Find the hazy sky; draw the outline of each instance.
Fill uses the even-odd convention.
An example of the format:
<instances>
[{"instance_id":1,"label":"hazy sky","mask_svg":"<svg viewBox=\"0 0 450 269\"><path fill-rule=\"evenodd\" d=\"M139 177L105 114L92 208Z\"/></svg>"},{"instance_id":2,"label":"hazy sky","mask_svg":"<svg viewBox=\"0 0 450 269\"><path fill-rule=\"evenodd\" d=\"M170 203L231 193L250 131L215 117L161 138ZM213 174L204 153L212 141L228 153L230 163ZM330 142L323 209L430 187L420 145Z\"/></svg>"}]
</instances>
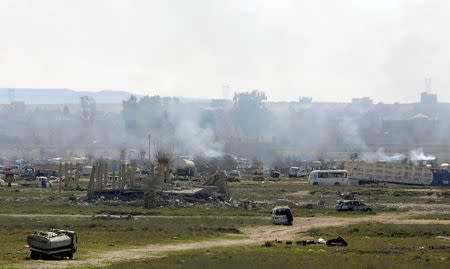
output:
<instances>
[{"instance_id":1,"label":"hazy sky","mask_svg":"<svg viewBox=\"0 0 450 269\"><path fill-rule=\"evenodd\" d=\"M230 97L234 91L258 89L265 91L270 100L296 100L300 96L311 96L318 100L348 100L352 97L371 96L375 101L394 102L416 102L425 86L424 77L432 77L432 89L441 101L450 102L450 1L415 0L331 1L200 0L158 1L89 1L0 0L0 87L66 88L95 91L104 89L123 90L144 94L152 94L215 98Z\"/></svg>"}]
</instances>

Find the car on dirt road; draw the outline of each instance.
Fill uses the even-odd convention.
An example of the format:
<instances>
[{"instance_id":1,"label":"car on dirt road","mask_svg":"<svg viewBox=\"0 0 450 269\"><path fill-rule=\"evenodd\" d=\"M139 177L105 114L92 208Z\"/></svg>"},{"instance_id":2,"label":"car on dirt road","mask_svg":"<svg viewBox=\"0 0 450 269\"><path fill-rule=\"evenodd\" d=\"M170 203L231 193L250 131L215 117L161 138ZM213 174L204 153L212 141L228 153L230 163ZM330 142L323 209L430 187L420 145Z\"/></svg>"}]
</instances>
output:
<instances>
[{"instance_id":1,"label":"car on dirt road","mask_svg":"<svg viewBox=\"0 0 450 269\"><path fill-rule=\"evenodd\" d=\"M336 208L337 211L371 211L373 210L371 206L366 205L363 203L359 201L355 200L342 200L344 201L339 201L335 208Z\"/></svg>"}]
</instances>

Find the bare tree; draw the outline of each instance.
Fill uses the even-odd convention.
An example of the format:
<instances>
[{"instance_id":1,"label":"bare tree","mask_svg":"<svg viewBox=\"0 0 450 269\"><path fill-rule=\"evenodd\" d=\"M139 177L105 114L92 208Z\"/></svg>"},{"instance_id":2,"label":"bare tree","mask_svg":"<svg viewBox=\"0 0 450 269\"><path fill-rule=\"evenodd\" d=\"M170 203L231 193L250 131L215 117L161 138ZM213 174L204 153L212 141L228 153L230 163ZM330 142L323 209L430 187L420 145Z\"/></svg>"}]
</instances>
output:
<instances>
[{"instance_id":1,"label":"bare tree","mask_svg":"<svg viewBox=\"0 0 450 269\"><path fill-rule=\"evenodd\" d=\"M170 166L173 160L173 156L172 155L169 151L165 150L158 149L155 154L155 158L158 164L158 169L160 177L161 183L166 181L167 183L170 170Z\"/></svg>"},{"instance_id":2,"label":"bare tree","mask_svg":"<svg viewBox=\"0 0 450 269\"><path fill-rule=\"evenodd\" d=\"M96 103L94 99L87 96L82 96L81 98L80 96L81 110L81 116L82 120L90 123L91 125L96 118Z\"/></svg>"}]
</instances>

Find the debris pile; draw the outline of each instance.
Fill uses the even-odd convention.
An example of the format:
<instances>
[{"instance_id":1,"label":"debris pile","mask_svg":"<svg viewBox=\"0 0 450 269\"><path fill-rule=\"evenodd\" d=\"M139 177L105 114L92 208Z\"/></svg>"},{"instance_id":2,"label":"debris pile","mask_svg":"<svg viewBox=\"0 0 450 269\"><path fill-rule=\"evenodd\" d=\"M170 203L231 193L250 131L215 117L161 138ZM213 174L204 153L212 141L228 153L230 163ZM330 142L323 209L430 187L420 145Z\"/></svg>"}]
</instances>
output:
<instances>
[{"instance_id":1,"label":"debris pile","mask_svg":"<svg viewBox=\"0 0 450 269\"><path fill-rule=\"evenodd\" d=\"M311 245L320 244L325 244L328 246L347 246L348 244L341 236L337 236L337 238L328 240L324 240L326 239L320 238L316 241L312 240L302 240L296 241L296 245L301 246ZM277 244L280 245L284 242L278 240L274 240L273 242L269 241L267 241L261 246L266 247L273 247L277 245ZM293 241L288 240L284 243L287 245L293 245Z\"/></svg>"},{"instance_id":2,"label":"debris pile","mask_svg":"<svg viewBox=\"0 0 450 269\"><path fill-rule=\"evenodd\" d=\"M116 220L128 220L133 219L133 216L129 214L130 215L111 215L107 214L109 215L94 215L93 218L96 219Z\"/></svg>"}]
</instances>

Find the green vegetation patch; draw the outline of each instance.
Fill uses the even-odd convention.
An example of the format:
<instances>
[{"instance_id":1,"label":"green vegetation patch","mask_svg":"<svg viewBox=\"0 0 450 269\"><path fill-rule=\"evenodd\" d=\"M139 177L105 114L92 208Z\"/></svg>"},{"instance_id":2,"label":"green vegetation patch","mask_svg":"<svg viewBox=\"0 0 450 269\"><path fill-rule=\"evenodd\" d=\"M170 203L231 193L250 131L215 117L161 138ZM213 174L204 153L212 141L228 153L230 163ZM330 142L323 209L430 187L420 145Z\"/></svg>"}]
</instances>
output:
<instances>
[{"instance_id":1,"label":"green vegetation patch","mask_svg":"<svg viewBox=\"0 0 450 269\"><path fill-rule=\"evenodd\" d=\"M372 224L351 225L347 227L316 230L300 235L298 239L322 237L328 239L334 238L339 234L350 244L346 247L328 247L324 245L308 245L304 246L290 245L274 243L274 247L250 246L177 252L162 258L119 263L109 266L110 269L121 268L339 268L450 268L450 245L446 239L435 238L439 235L447 235L450 231L450 227L446 225L385 225L376 223Z\"/></svg>"},{"instance_id":2,"label":"green vegetation patch","mask_svg":"<svg viewBox=\"0 0 450 269\"><path fill-rule=\"evenodd\" d=\"M393 224L369 223L365 224L353 225L345 227L332 227L325 229L313 229L308 232L311 236L331 236L339 234L344 234L354 236L363 236L367 237L371 236L375 237L406 238L410 237L413 238L417 237L430 238L437 236L450 235L450 225L432 224L405 224L401 225Z\"/></svg>"},{"instance_id":3,"label":"green vegetation patch","mask_svg":"<svg viewBox=\"0 0 450 269\"><path fill-rule=\"evenodd\" d=\"M76 255L79 260L91 250L110 250L133 246L141 246L154 243L172 243L202 240L224 236L231 234L240 235L239 226L267 224L267 222L252 218L248 219L238 218L144 218L128 220L111 220L93 219L84 217L52 218L38 217L34 218L10 217L0 216L0 268L14 262L22 261L29 256L29 251L25 248L27 235L36 230L45 230L53 228L72 230L78 232L79 242L79 250Z\"/></svg>"},{"instance_id":4,"label":"green vegetation patch","mask_svg":"<svg viewBox=\"0 0 450 269\"><path fill-rule=\"evenodd\" d=\"M424 214L418 215L408 216L408 219L423 219L440 220L450 220L450 213L434 213L432 214Z\"/></svg>"}]
</instances>

